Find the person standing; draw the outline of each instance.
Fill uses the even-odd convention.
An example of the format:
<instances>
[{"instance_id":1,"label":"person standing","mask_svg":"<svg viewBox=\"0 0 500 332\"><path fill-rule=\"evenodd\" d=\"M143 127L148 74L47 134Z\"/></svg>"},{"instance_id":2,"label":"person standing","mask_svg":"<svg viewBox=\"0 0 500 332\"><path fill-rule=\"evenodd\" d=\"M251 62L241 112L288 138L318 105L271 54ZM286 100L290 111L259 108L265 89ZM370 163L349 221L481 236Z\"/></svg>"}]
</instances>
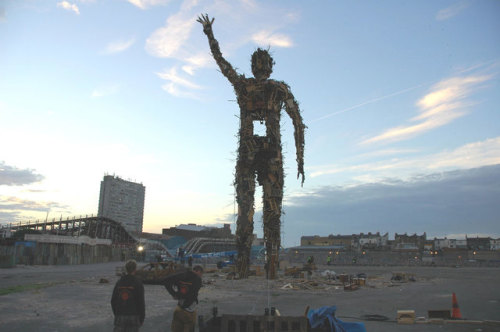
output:
<instances>
[{"instance_id":1,"label":"person standing","mask_svg":"<svg viewBox=\"0 0 500 332\"><path fill-rule=\"evenodd\" d=\"M138 332L143 323L145 318L145 310L144 287L142 283L135 275L137 264L135 260L130 260L125 264L126 274L119 279L114 288L111 300L111 304L114 316L114 332Z\"/></svg>"},{"instance_id":2,"label":"person standing","mask_svg":"<svg viewBox=\"0 0 500 332\"><path fill-rule=\"evenodd\" d=\"M166 278L164 282L164 286L174 299L179 300L174 311L171 327L171 332L194 332L197 317L196 312L198 301L198 292L202 285L202 280L203 268L199 265L195 265L193 269L179 274L175 274Z\"/></svg>"}]
</instances>

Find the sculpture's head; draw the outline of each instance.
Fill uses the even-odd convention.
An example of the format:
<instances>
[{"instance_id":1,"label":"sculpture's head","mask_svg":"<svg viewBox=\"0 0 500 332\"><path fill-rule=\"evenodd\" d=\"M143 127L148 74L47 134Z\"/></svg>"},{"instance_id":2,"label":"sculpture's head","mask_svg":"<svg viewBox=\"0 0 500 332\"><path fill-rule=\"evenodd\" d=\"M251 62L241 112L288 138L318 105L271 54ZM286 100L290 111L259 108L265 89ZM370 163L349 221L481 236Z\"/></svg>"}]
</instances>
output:
<instances>
[{"instance_id":1,"label":"sculpture's head","mask_svg":"<svg viewBox=\"0 0 500 332\"><path fill-rule=\"evenodd\" d=\"M264 80L269 78L272 72L272 68L274 64L273 59L267 50L263 50L259 48L252 54L252 72L255 78L259 80Z\"/></svg>"}]
</instances>

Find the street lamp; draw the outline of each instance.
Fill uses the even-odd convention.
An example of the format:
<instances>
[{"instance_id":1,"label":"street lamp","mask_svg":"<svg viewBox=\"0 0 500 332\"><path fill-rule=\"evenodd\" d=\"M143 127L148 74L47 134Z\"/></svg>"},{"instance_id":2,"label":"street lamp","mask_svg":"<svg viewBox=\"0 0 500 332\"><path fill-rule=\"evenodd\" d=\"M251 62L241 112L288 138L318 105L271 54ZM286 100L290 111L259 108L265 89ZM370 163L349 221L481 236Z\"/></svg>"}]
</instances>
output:
<instances>
[{"instance_id":1,"label":"street lamp","mask_svg":"<svg viewBox=\"0 0 500 332\"><path fill-rule=\"evenodd\" d=\"M142 252L144 249L145 248L141 245L140 244L137 248L138 253L139 252Z\"/></svg>"}]
</instances>

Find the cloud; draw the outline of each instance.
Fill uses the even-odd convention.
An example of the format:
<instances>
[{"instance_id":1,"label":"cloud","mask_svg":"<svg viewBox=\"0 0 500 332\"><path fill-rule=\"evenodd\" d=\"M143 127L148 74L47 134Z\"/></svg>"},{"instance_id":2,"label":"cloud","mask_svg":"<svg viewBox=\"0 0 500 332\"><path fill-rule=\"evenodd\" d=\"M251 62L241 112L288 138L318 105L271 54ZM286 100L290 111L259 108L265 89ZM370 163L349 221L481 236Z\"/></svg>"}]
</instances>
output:
<instances>
[{"instance_id":1,"label":"cloud","mask_svg":"<svg viewBox=\"0 0 500 332\"><path fill-rule=\"evenodd\" d=\"M72 4L67 1L64 1L57 3L57 7L62 8L69 11L72 11L78 15L80 14L78 6L76 4Z\"/></svg>"},{"instance_id":2,"label":"cloud","mask_svg":"<svg viewBox=\"0 0 500 332\"><path fill-rule=\"evenodd\" d=\"M235 214L231 213L226 213L226 214L219 216L215 219L218 224L225 224L227 223L232 224L235 222L236 218L235 219ZM231 204L233 204L232 202Z\"/></svg>"},{"instance_id":3,"label":"cloud","mask_svg":"<svg viewBox=\"0 0 500 332\"><path fill-rule=\"evenodd\" d=\"M197 54L196 54L185 59L187 63L186 65L182 66L182 70L192 76L194 75L194 71L199 68L206 67L211 63L212 59L210 55L204 52L203 53Z\"/></svg>"},{"instance_id":4,"label":"cloud","mask_svg":"<svg viewBox=\"0 0 500 332\"><path fill-rule=\"evenodd\" d=\"M484 141L471 143L458 148L450 152L444 152L434 155L427 160L428 164L428 169L440 169L453 167L468 168L477 167L487 165L500 164L500 137L495 137L497 138L488 139Z\"/></svg>"},{"instance_id":5,"label":"cloud","mask_svg":"<svg viewBox=\"0 0 500 332\"><path fill-rule=\"evenodd\" d=\"M193 89L198 89L202 88L198 85L188 80L181 77L177 74L177 68L173 67L167 71L161 72L156 74L161 78L170 81L178 85Z\"/></svg>"},{"instance_id":6,"label":"cloud","mask_svg":"<svg viewBox=\"0 0 500 332\"><path fill-rule=\"evenodd\" d=\"M457 15L469 6L468 2L466 1L461 1L457 3L441 10L436 14L436 20L441 21L449 19Z\"/></svg>"},{"instance_id":7,"label":"cloud","mask_svg":"<svg viewBox=\"0 0 500 332\"><path fill-rule=\"evenodd\" d=\"M352 186L326 186L317 188L307 193L287 197L283 208L286 214L285 231L288 237L299 239L301 235L349 234L369 231L374 232L420 233L427 232L428 237L452 232L471 234L478 233L500 235L500 224L498 220L500 209L498 202L500 195L500 165L415 176L407 180L388 178L383 182L367 183Z\"/></svg>"},{"instance_id":8,"label":"cloud","mask_svg":"<svg viewBox=\"0 0 500 332\"><path fill-rule=\"evenodd\" d=\"M4 211L0 210L0 224L6 224L10 223L19 222L20 220L20 212L18 211Z\"/></svg>"},{"instance_id":9,"label":"cloud","mask_svg":"<svg viewBox=\"0 0 500 332\"><path fill-rule=\"evenodd\" d=\"M159 57L170 58L170 57L175 58L186 53L182 52L182 48L187 40L194 25L199 23L196 22L196 15L182 11L167 18L166 26L160 28L154 31L152 35L146 40L146 49L151 55Z\"/></svg>"},{"instance_id":10,"label":"cloud","mask_svg":"<svg viewBox=\"0 0 500 332\"><path fill-rule=\"evenodd\" d=\"M165 25L157 29L147 38L145 46L146 51L153 56L168 59L177 63L171 64L194 78L196 70L215 65L200 24L196 21L200 13L210 13L211 17L217 17L214 26L214 30L223 31L222 36L216 35L227 60L239 48L249 43L256 42L263 46L286 47L291 47L293 43L290 37L278 31L288 24L296 22L298 15L272 7L264 3L258 3L252 0L243 0L211 3L208 1L186 0L181 3L180 10L167 18ZM196 98L197 94L187 91L193 87L181 86L173 82L163 86L164 90L176 96L192 97ZM235 26L239 27L237 33L223 33L232 30ZM284 18L277 23L274 17ZM268 22L273 22L270 26Z\"/></svg>"},{"instance_id":11,"label":"cloud","mask_svg":"<svg viewBox=\"0 0 500 332\"><path fill-rule=\"evenodd\" d=\"M271 31L262 30L252 35L252 41L261 46L266 46L283 47L288 48L293 46L293 43L290 37L284 34L274 33Z\"/></svg>"},{"instance_id":12,"label":"cloud","mask_svg":"<svg viewBox=\"0 0 500 332\"><path fill-rule=\"evenodd\" d=\"M41 174L36 174L34 170L30 169L19 169L15 167L7 165L3 162L0 162L0 185L15 186L29 184L42 181L44 178Z\"/></svg>"},{"instance_id":13,"label":"cloud","mask_svg":"<svg viewBox=\"0 0 500 332\"><path fill-rule=\"evenodd\" d=\"M382 160L376 162L346 166L338 165L314 166L309 168L311 170L311 177L316 177L330 174L345 173L357 174L362 176L370 172L372 179L384 177L393 174L410 174L416 169L428 171L475 168L489 165L500 164L500 136L483 141L473 142L457 148L451 151L445 151L434 154L420 156L412 158ZM385 150L377 152L380 154L387 153L394 150Z\"/></svg>"},{"instance_id":14,"label":"cloud","mask_svg":"<svg viewBox=\"0 0 500 332\"><path fill-rule=\"evenodd\" d=\"M168 3L172 0L126 0L130 3L139 8L144 10L154 6L163 5L169 4Z\"/></svg>"},{"instance_id":15,"label":"cloud","mask_svg":"<svg viewBox=\"0 0 500 332\"><path fill-rule=\"evenodd\" d=\"M105 53L108 54L112 54L122 52L131 47L135 42L135 38L131 38L131 39L124 41L120 41L109 43L106 48Z\"/></svg>"},{"instance_id":16,"label":"cloud","mask_svg":"<svg viewBox=\"0 0 500 332\"><path fill-rule=\"evenodd\" d=\"M12 223L31 218L35 219L29 215L35 212L47 212L51 210L56 210L60 212L64 212L69 213L68 206L57 202L49 201L46 202L42 201L37 201L27 200L11 196L0 196L0 222L7 223Z\"/></svg>"},{"instance_id":17,"label":"cloud","mask_svg":"<svg viewBox=\"0 0 500 332\"><path fill-rule=\"evenodd\" d=\"M168 70L158 73L157 74L159 77L169 82L169 83L163 85L162 88L163 89L170 94L177 97L184 97L188 98L199 99L199 97L191 90L199 90L203 88L201 86L187 79L182 77L177 73L177 67L173 67Z\"/></svg>"},{"instance_id":18,"label":"cloud","mask_svg":"<svg viewBox=\"0 0 500 332\"><path fill-rule=\"evenodd\" d=\"M0 210L14 210L37 211L46 211L53 207L58 206L58 204L54 202L37 202L29 200L25 200L15 197L11 197L1 196L0 205Z\"/></svg>"},{"instance_id":19,"label":"cloud","mask_svg":"<svg viewBox=\"0 0 500 332\"><path fill-rule=\"evenodd\" d=\"M377 150L359 155L357 158L367 158L380 157L394 155L398 155L412 153L418 152L418 150L414 149L385 149L381 150Z\"/></svg>"},{"instance_id":20,"label":"cloud","mask_svg":"<svg viewBox=\"0 0 500 332\"><path fill-rule=\"evenodd\" d=\"M473 104L467 99L473 91L492 78L490 75L472 75L464 77L453 77L442 81L434 85L429 93L420 99L417 103L417 107L420 114L409 120L415 124L404 125L388 129L383 133L371 138L362 141L361 144L368 144L382 142L390 142L408 139L428 131L445 125L456 119L465 115L467 107Z\"/></svg>"},{"instance_id":21,"label":"cloud","mask_svg":"<svg viewBox=\"0 0 500 332\"><path fill-rule=\"evenodd\" d=\"M117 84L113 84L109 85L104 85L93 90L91 94L92 99L93 98L98 98L114 94L118 92L120 88L121 87Z\"/></svg>"}]
</instances>

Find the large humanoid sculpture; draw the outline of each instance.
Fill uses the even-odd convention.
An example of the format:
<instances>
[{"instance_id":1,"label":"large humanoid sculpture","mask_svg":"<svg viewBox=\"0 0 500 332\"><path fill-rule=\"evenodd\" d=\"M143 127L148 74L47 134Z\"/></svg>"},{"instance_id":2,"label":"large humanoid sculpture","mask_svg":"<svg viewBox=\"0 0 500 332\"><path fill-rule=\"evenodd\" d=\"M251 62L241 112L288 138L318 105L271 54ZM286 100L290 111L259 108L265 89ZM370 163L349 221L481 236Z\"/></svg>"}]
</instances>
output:
<instances>
[{"instance_id":1,"label":"large humanoid sculpture","mask_svg":"<svg viewBox=\"0 0 500 332\"><path fill-rule=\"evenodd\" d=\"M276 275L276 270L280 245L280 220L282 205L284 178L281 145L280 123L281 111L284 108L293 121L298 169L297 179L301 174L303 183L305 178L303 166L304 146L304 133L305 129L297 102L286 83L269 79L274 61L267 51L259 49L252 54L252 71L255 78L247 78L234 70L230 63L223 58L219 45L213 34L212 27L214 19L210 19L207 14L197 19L203 26L203 31L207 36L212 54L222 72L234 87L240 109L240 119L239 142L235 184L238 207L238 214L236 236L238 255L236 263L239 276L245 279L248 275L250 252L252 243L254 226L253 222L254 208L255 174L259 183L263 188L263 215L264 237L267 255L268 278L274 279ZM254 123L265 125L266 131L265 137L254 134Z\"/></svg>"}]
</instances>

